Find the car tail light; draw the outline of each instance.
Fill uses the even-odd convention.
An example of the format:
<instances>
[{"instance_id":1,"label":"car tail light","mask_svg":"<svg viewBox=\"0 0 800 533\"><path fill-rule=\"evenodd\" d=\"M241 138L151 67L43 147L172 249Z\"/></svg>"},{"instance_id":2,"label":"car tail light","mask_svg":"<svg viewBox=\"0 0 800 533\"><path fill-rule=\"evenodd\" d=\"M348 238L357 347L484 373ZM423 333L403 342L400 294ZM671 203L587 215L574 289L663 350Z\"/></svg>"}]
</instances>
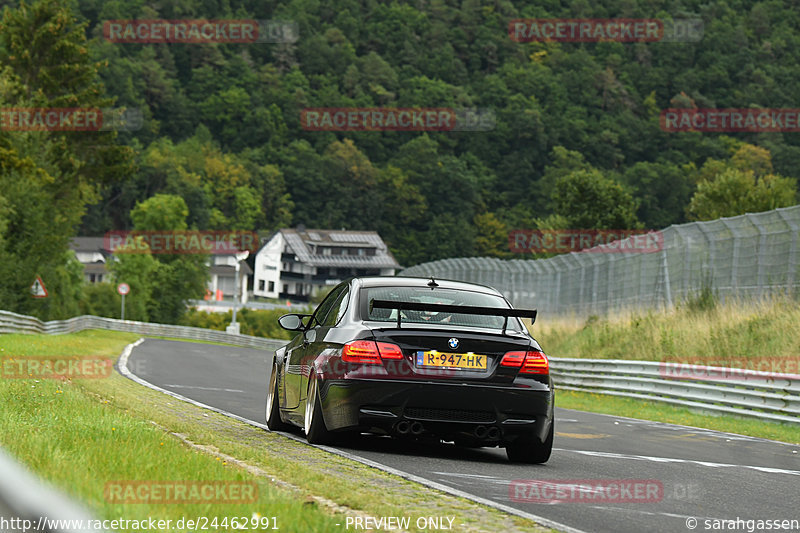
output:
<instances>
[{"instance_id":1,"label":"car tail light","mask_svg":"<svg viewBox=\"0 0 800 533\"><path fill-rule=\"evenodd\" d=\"M377 343L381 358L386 359L402 359L403 357L402 351L400 347L394 344L381 342Z\"/></svg>"},{"instance_id":2,"label":"car tail light","mask_svg":"<svg viewBox=\"0 0 800 533\"><path fill-rule=\"evenodd\" d=\"M368 363L377 364L381 362L381 359L402 359L403 355L400 347L394 344L367 340L356 340L345 344L342 351L342 360L346 362L357 363Z\"/></svg>"},{"instance_id":3,"label":"car tail light","mask_svg":"<svg viewBox=\"0 0 800 533\"><path fill-rule=\"evenodd\" d=\"M344 345L342 353L342 360L346 362L359 363L380 363L380 355L375 342L367 340L352 341Z\"/></svg>"},{"instance_id":4,"label":"car tail light","mask_svg":"<svg viewBox=\"0 0 800 533\"><path fill-rule=\"evenodd\" d=\"M549 374L549 363L547 357L543 352L537 350L525 351L517 351L507 352L501 361L501 366L517 368L520 368L520 373L527 374Z\"/></svg>"},{"instance_id":5,"label":"car tail light","mask_svg":"<svg viewBox=\"0 0 800 533\"><path fill-rule=\"evenodd\" d=\"M519 368L525 360L525 351L512 351L506 353L501 361L501 366Z\"/></svg>"}]
</instances>

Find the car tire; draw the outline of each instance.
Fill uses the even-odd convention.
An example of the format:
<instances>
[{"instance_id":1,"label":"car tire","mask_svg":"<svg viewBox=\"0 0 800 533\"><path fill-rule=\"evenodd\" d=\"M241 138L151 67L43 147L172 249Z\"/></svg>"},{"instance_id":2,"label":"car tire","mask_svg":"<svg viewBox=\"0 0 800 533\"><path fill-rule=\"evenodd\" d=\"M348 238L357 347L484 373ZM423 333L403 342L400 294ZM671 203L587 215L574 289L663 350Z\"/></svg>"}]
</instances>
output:
<instances>
[{"instance_id":1,"label":"car tire","mask_svg":"<svg viewBox=\"0 0 800 533\"><path fill-rule=\"evenodd\" d=\"M548 461L552 451L554 432L554 423L552 421L548 435L544 442L538 442L538 438L534 440L520 439L506 445L506 452L508 459L512 462L534 464L541 464Z\"/></svg>"},{"instance_id":2,"label":"car tire","mask_svg":"<svg viewBox=\"0 0 800 533\"><path fill-rule=\"evenodd\" d=\"M331 434L327 429L323 418L318 389L318 380L313 372L309 377L309 381L304 420L304 428L307 441L311 444L325 444L331 442Z\"/></svg>"},{"instance_id":3,"label":"car tire","mask_svg":"<svg viewBox=\"0 0 800 533\"><path fill-rule=\"evenodd\" d=\"M279 393L278 389L277 376L278 369L277 365L273 364L267 393L266 412L266 419L267 427L272 431L284 431L289 429L289 425L283 422L280 416Z\"/></svg>"}]
</instances>

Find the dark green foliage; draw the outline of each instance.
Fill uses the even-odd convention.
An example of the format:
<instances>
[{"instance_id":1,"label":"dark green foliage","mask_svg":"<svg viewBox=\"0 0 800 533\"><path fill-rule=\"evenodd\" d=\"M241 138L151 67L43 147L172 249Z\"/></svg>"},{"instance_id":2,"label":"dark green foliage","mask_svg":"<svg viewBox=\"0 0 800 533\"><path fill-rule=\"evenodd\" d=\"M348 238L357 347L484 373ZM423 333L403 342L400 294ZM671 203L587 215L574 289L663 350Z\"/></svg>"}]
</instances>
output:
<instances>
[{"instance_id":1,"label":"dark green foliage","mask_svg":"<svg viewBox=\"0 0 800 533\"><path fill-rule=\"evenodd\" d=\"M659 228L697 218L791 204L800 172L800 137L791 133L666 133L659 126L659 110L671 107L794 108L800 100L800 12L790 0L642 0L593 2L440 0L419 3L372 0L254 0L165 2L74 0L65 8L50 0L4 8L0 50L0 105L115 105L141 108L145 120L141 130L114 134L0 134L0 295L1 307L55 317L72 312L74 291L62 255L71 234L100 235L111 229L132 229L134 207L159 193L184 198L187 228L269 231L288 226L377 229L403 266L446 257L480 255L510 257L504 233L548 224L576 228ZM521 17L556 18L702 18L704 37L697 43L517 43L508 38L508 20ZM113 44L102 39L103 20L127 19L283 19L297 22L298 42L279 44ZM301 128L300 117L304 107L485 107L494 111L497 126L484 132L311 132ZM201 269L184 261L158 261L151 278L195 293ZM157 320L173 320L186 294L164 297L140 293L142 307L132 311ZM36 271L57 286L62 302L33 302L25 292ZM732 195L749 200L722 209Z\"/></svg>"},{"instance_id":2,"label":"dark green foliage","mask_svg":"<svg viewBox=\"0 0 800 533\"><path fill-rule=\"evenodd\" d=\"M268 231L286 225L378 230L404 265L455 255L507 255L507 248L498 247L498 232L532 225L552 215L562 215L570 225L660 228L686 221L686 209L697 184L691 175L709 159L729 159L730 138L766 147L773 153L775 174L797 178L800 166L800 142L792 134L730 134L666 133L659 128L658 111L672 106L745 107L793 107L800 98L800 67L795 57L800 41L800 14L789 1L641 2L502 2L490 4L457 0L417 3L364 1L182 2L180 6L135 4L97 6L96 2L78 0L77 6L93 34L106 18L220 18L236 16L289 19L299 23L299 40L288 44L152 45L97 44L94 55L110 62L103 74L110 95L145 109L146 127L129 137L148 147L141 155L141 170L107 191L104 199L84 221L84 232L94 233L131 224L126 215L135 204L160 191L183 196L190 208L189 223L199 229L226 226ZM701 17L705 34L698 43L515 43L507 35L508 20L520 17ZM497 126L489 132L309 132L299 127L302 108L351 106L484 107L495 111ZM185 163L186 141L195 144L190 160L212 150L231 167L243 163L248 175L221 197L208 172ZM606 185L555 189L560 176L585 179L577 170L590 170L591 181ZM167 152L166 165L152 158L156 146Z\"/></svg>"}]
</instances>

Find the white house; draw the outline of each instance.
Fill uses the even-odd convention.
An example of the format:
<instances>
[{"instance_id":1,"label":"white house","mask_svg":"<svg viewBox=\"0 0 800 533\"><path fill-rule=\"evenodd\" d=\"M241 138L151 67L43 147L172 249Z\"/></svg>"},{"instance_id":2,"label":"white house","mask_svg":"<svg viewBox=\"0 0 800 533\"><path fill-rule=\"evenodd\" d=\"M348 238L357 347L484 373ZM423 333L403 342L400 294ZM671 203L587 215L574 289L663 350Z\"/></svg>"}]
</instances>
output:
<instances>
[{"instance_id":1,"label":"white house","mask_svg":"<svg viewBox=\"0 0 800 533\"><path fill-rule=\"evenodd\" d=\"M218 295L225 297L233 297L236 290L236 274L235 270L236 260L235 254L219 254L211 256L209 268L210 279L208 284L208 288L210 299L216 299ZM252 270L245 261L241 261L239 273L239 303L246 303L248 299L248 280Z\"/></svg>"},{"instance_id":2,"label":"white house","mask_svg":"<svg viewBox=\"0 0 800 533\"><path fill-rule=\"evenodd\" d=\"M70 247L74 252L78 261L84 265L84 281L91 283L100 283L104 281L109 281L109 274L106 267L106 264L112 252L108 249L103 237L74 237L70 243Z\"/></svg>"},{"instance_id":3,"label":"white house","mask_svg":"<svg viewBox=\"0 0 800 533\"><path fill-rule=\"evenodd\" d=\"M367 275L394 275L400 266L378 234L373 231L321 230L305 229L301 227L296 229L280 229L264 243L255 256L253 278L253 295L271 298L289 298L306 300L324 287L335 285L348 277Z\"/></svg>"}]
</instances>

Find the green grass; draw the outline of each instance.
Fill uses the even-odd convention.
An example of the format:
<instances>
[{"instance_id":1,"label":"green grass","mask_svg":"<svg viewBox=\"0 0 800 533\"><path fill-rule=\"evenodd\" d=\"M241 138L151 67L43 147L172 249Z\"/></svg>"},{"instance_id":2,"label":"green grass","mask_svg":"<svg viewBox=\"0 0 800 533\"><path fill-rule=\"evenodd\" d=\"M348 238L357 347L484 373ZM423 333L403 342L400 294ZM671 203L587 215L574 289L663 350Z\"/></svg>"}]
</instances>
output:
<instances>
[{"instance_id":1,"label":"green grass","mask_svg":"<svg viewBox=\"0 0 800 533\"><path fill-rule=\"evenodd\" d=\"M587 320L541 317L532 328L532 332L548 355L560 357L619 359L686 362L700 364L714 364L741 368L761 362L777 362L776 371L782 367L790 373L800 373L797 367L800 359L800 304L791 300L777 299L758 303L733 303L701 307L685 304L669 312L624 313L605 318L591 317Z\"/></svg>"},{"instance_id":2,"label":"green grass","mask_svg":"<svg viewBox=\"0 0 800 533\"><path fill-rule=\"evenodd\" d=\"M110 378L72 381L0 379L0 402L3 406L3 416L0 420L0 444L35 471L89 506L98 518L142 518L173 519L195 516L277 516L281 531L326 531L343 529L345 511L356 510L374 516L410 516L413 522L421 516L448 516L472 531L547 531L532 522L431 489L279 435L265 431L200 408L139 385L115 373ZM125 480L256 481L260 495L257 504L120 504L107 501L104 496L105 483ZM60 336L0 335L0 356L70 356L74 355L115 356L138 335L103 331L88 331ZM182 438L270 473L266 478L185 445ZM269 475L292 484L296 491L278 487L269 482ZM339 506L333 512L325 500Z\"/></svg>"},{"instance_id":3,"label":"green grass","mask_svg":"<svg viewBox=\"0 0 800 533\"><path fill-rule=\"evenodd\" d=\"M277 489L266 480L208 455L191 452L178 440L167 435L145 419L137 417L109 402L90 395L81 383L46 379L2 379L0 383L0 401L5 415L0 419L0 443L11 453L73 495L88 503L98 516L105 518L143 519L150 517L176 522L183 517L245 517L250 520L254 514L279 517L277 522L298 531L321 531L335 527L334 518L318 509L311 509L288 493ZM196 480L202 482L256 482L258 500L254 503L220 503L214 500L198 504L184 503L180 504L162 503L126 504L110 501L103 492L107 484L129 480L142 480L152 482ZM137 336L104 332L87 332L83 334L54 337L12 335L1 337L3 355L47 355L51 356L88 355L114 355ZM93 385L101 385L111 379L100 379Z\"/></svg>"},{"instance_id":4,"label":"green grass","mask_svg":"<svg viewBox=\"0 0 800 533\"><path fill-rule=\"evenodd\" d=\"M544 317L533 326L532 332L549 356L559 357L662 361L763 370L779 373L800 374L800 307L796 301L781 299L746 303L734 302L722 305L706 297L693 299L668 312L623 313L603 318L594 316L587 319ZM800 442L800 426L728 416L718 416L657 402L570 391L557 391L556 404L569 408L700 427L796 443Z\"/></svg>"},{"instance_id":5,"label":"green grass","mask_svg":"<svg viewBox=\"0 0 800 533\"><path fill-rule=\"evenodd\" d=\"M800 425L785 424L728 416L706 415L684 408L662 403L615 396L574 391L556 390L556 406L564 408L683 425L781 441L800 445Z\"/></svg>"}]
</instances>

